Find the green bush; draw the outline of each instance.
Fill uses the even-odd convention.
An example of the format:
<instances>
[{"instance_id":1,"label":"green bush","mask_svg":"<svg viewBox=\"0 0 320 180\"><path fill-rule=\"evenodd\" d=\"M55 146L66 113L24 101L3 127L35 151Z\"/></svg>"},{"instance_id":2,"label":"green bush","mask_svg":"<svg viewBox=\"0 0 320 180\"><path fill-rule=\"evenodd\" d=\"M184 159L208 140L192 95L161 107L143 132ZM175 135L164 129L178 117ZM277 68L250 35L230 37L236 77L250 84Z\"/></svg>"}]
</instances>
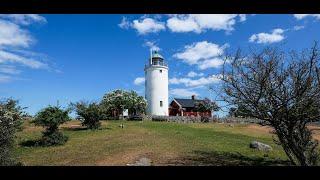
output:
<instances>
[{"instance_id":1,"label":"green bush","mask_svg":"<svg viewBox=\"0 0 320 180\"><path fill-rule=\"evenodd\" d=\"M100 120L103 119L103 114L99 105L95 103L89 103L91 104L84 102L78 102L76 103L71 105L76 112L78 116L83 117L79 119L82 123L83 126L87 126L90 129L98 129L101 125Z\"/></svg>"},{"instance_id":2,"label":"green bush","mask_svg":"<svg viewBox=\"0 0 320 180\"><path fill-rule=\"evenodd\" d=\"M206 123L210 122L211 118L212 117L208 117L202 116L201 118L201 122Z\"/></svg>"},{"instance_id":3,"label":"green bush","mask_svg":"<svg viewBox=\"0 0 320 180\"><path fill-rule=\"evenodd\" d=\"M33 122L35 125L44 127L46 131L44 131L41 139L39 142L40 145L47 146L56 145L60 145L64 144L67 140L68 138L62 134L59 130L59 125L71 120L68 115L69 111L68 110L64 110L59 107L54 107L50 106L46 108L45 108L36 114L35 118Z\"/></svg>"},{"instance_id":4,"label":"green bush","mask_svg":"<svg viewBox=\"0 0 320 180\"><path fill-rule=\"evenodd\" d=\"M39 145L47 146L56 145L62 145L66 143L68 139L68 137L63 135L61 132L57 131L53 132L49 132L45 131L44 133L43 131L43 136L41 140L40 142L39 140Z\"/></svg>"},{"instance_id":5,"label":"green bush","mask_svg":"<svg viewBox=\"0 0 320 180\"><path fill-rule=\"evenodd\" d=\"M10 99L6 99L8 100L0 101L0 166L7 165L17 165L17 163L14 158L12 154L14 142L15 134L18 130L21 130L22 118L22 108L19 106L17 101Z\"/></svg>"}]
</instances>

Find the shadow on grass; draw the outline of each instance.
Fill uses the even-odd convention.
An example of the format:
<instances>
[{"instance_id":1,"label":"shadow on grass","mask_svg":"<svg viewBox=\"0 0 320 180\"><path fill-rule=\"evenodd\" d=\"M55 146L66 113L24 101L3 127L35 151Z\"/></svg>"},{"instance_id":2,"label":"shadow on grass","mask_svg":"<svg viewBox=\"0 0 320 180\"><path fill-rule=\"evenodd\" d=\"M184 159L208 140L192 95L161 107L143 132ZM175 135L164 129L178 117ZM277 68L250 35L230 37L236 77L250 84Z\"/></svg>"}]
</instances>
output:
<instances>
[{"instance_id":1,"label":"shadow on grass","mask_svg":"<svg viewBox=\"0 0 320 180\"><path fill-rule=\"evenodd\" d=\"M70 131L81 131L88 130L88 128L84 126L78 127L79 126L75 127L62 127L63 130Z\"/></svg>"},{"instance_id":2,"label":"shadow on grass","mask_svg":"<svg viewBox=\"0 0 320 180\"><path fill-rule=\"evenodd\" d=\"M82 127L62 127L63 130L68 131L84 131L89 130L93 131L102 130L110 130L113 128L109 127L100 127L97 129L90 129L84 126L80 126Z\"/></svg>"},{"instance_id":3,"label":"shadow on grass","mask_svg":"<svg viewBox=\"0 0 320 180\"><path fill-rule=\"evenodd\" d=\"M283 165L286 166L290 165L290 162L288 161L278 159L274 159L266 157L251 157L245 156L239 153L219 152L213 151L209 152L203 151L193 151L194 155L180 158L178 160L174 160L168 163L173 165L198 166L279 166Z\"/></svg>"},{"instance_id":4,"label":"shadow on grass","mask_svg":"<svg viewBox=\"0 0 320 180\"><path fill-rule=\"evenodd\" d=\"M37 147L41 146L41 140L25 140L27 141L23 141L19 143L20 146L27 147Z\"/></svg>"},{"instance_id":5,"label":"shadow on grass","mask_svg":"<svg viewBox=\"0 0 320 180\"><path fill-rule=\"evenodd\" d=\"M28 140L20 142L19 145L25 147L46 147L59 146L64 145L67 140L67 139L62 142L57 142L51 143L53 142L47 142L42 139L37 139L39 140Z\"/></svg>"}]
</instances>

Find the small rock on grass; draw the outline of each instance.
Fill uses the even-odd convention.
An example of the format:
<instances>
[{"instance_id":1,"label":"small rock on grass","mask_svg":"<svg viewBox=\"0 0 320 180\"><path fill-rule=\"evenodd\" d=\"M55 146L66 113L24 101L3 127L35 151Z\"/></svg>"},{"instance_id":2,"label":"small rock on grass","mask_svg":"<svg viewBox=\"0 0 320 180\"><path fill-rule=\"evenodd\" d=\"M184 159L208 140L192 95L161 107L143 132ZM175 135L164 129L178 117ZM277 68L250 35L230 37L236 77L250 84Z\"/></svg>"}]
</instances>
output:
<instances>
[{"instance_id":1,"label":"small rock on grass","mask_svg":"<svg viewBox=\"0 0 320 180\"><path fill-rule=\"evenodd\" d=\"M252 141L250 144L250 148L257 149L261 151L271 151L272 149L273 148L269 145L256 141Z\"/></svg>"},{"instance_id":2,"label":"small rock on grass","mask_svg":"<svg viewBox=\"0 0 320 180\"><path fill-rule=\"evenodd\" d=\"M127 166L151 166L151 160L145 157L143 157L141 158L133 164L127 164Z\"/></svg>"}]
</instances>

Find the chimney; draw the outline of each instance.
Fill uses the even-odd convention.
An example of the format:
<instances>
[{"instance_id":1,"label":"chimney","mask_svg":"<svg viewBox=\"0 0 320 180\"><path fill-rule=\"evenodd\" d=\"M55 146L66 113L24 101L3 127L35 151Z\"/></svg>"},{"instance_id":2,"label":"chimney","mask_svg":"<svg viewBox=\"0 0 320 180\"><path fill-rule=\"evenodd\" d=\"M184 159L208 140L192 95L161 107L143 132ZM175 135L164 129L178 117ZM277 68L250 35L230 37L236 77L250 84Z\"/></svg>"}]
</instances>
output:
<instances>
[{"instance_id":1,"label":"chimney","mask_svg":"<svg viewBox=\"0 0 320 180\"><path fill-rule=\"evenodd\" d=\"M193 100L195 100L195 95L192 95L191 98Z\"/></svg>"}]
</instances>

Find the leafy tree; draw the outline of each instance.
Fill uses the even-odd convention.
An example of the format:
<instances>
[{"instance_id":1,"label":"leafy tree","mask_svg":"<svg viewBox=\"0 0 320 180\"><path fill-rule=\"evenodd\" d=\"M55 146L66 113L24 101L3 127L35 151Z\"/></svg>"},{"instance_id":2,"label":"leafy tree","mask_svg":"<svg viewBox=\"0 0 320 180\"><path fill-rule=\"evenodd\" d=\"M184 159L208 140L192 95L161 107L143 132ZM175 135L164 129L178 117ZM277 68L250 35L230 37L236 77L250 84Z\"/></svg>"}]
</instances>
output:
<instances>
[{"instance_id":1,"label":"leafy tree","mask_svg":"<svg viewBox=\"0 0 320 180\"><path fill-rule=\"evenodd\" d=\"M229 116L238 117L245 117L243 118L253 117L250 114L250 110L248 110L247 111L246 106L240 104L236 107L233 107L229 109Z\"/></svg>"},{"instance_id":2,"label":"leafy tree","mask_svg":"<svg viewBox=\"0 0 320 180\"><path fill-rule=\"evenodd\" d=\"M199 112L215 111L218 111L219 109L218 104L217 106L216 102L209 100L211 99L206 98L201 101L198 101L200 100L195 101L195 110Z\"/></svg>"},{"instance_id":3,"label":"leafy tree","mask_svg":"<svg viewBox=\"0 0 320 180\"><path fill-rule=\"evenodd\" d=\"M146 104L146 102L142 96L138 96L137 92L132 91L128 92L129 91L120 90L118 89L104 95L101 105L105 113L114 117L118 117L123 114L122 113L124 109L128 109L130 115L137 114L141 114L145 112Z\"/></svg>"},{"instance_id":4,"label":"leafy tree","mask_svg":"<svg viewBox=\"0 0 320 180\"><path fill-rule=\"evenodd\" d=\"M86 126L90 129L98 129L101 125L100 120L103 119L103 115L102 111L100 107L97 103L89 103L81 101L71 105L76 112L78 116L79 116L83 118L82 125Z\"/></svg>"},{"instance_id":5,"label":"leafy tree","mask_svg":"<svg viewBox=\"0 0 320 180\"><path fill-rule=\"evenodd\" d=\"M224 65L222 78L223 82L223 88L225 93L224 100L234 105L242 105L247 110L246 115L255 117L264 121L269 125L273 127L278 139L274 140L281 145L291 162L296 165L308 166L317 164L319 157L319 153L317 148L318 142L312 138L312 134L307 125L311 122L319 121L320 115L320 71L319 67L320 57L317 42L309 51L285 53L276 48L266 48L260 51L243 55L239 49L232 57L228 57L229 63Z\"/></svg>"},{"instance_id":6,"label":"leafy tree","mask_svg":"<svg viewBox=\"0 0 320 180\"><path fill-rule=\"evenodd\" d=\"M7 165L17 165L17 163L14 159L13 155L12 154L14 142L15 134L18 131L22 129L22 122L23 110L24 109L19 106L18 105L18 101L16 101L12 99L8 99L6 100L0 101L0 166Z\"/></svg>"},{"instance_id":7,"label":"leafy tree","mask_svg":"<svg viewBox=\"0 0 320 180\"><path fill-rule=\"evenodd\" d=\"M55 106L50 106L48 107L43 109L37 113L33 122L35 125L44 127L45 129L41 140L39 144L47 146L54 145L60 145L64 144L67 140L68 138L62 134L59 130L59 125L71 120L69 116L68 117L69 111L70 110L64 110L59 107Z\"/></svg>"},{"instance_id":8,"label":"leafy tree","mask_svg":"<svg viewBox=\"0 0 320 180\"><path fill-rule=\"evenodd\" d=\"M141 114L145 113L146 108L147 104L147 103L143 97L138 95L135 91L130 91L129 94L129 98L128 109L130 114L133 115Z\"/></svg>"},{"instance_id":9,"label":"leafy tree","mask_svg":"<svg viewBox=\"0 0 320 180\"><path fill-rule=\"evenodd\" d=\"M228 116L231 117L237 117L236 114L237 108L236 107L233 107L229 108Z\"/></svg>"}]
</instances>

